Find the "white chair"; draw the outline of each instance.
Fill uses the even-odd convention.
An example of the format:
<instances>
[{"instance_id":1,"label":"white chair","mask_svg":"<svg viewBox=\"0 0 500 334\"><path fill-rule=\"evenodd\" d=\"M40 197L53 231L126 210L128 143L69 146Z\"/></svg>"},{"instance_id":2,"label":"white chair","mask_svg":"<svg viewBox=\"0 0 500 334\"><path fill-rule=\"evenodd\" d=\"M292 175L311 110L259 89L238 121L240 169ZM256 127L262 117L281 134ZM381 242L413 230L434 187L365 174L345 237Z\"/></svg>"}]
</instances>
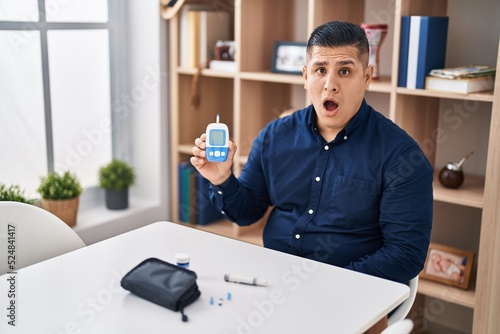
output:
<instances>
[{"instance_id":1,"label":"white chair","mask_svg":"<svg viewBox=\"0 0 500 334\"><path fill-rule=\"evenodd\" d=\"M9 271L17 270L30 265L71 251L85 246L85 244L77 234L66 224L60 219L51 213L36 206L18 202L0 201L0 275L4 274ZM15 268L9 268L8 260L15 260ZM15 259L9 258L15 251Z\"/></svg>"},{"instance_id":2,"label":"white chair","mask_svg":"<svg viewBox=\"0 0 500 334\"><path fill-rule=\"evenodd\" d=\"M382 334L410 334L413 328L413 321L410 319L404 319L404 320L393 323L395 324L390 325L385 329L380 333Z\"/></svg>"},{"instance_id":3,"label":"white chair","mask_svg":"<svg viewBox=\"0 0 500 334\"><path fill-rule=\"evenodd\" d=\"M410 293L409 297L395 309L393 313L389 315L388 320L388 324L389 326L405 319L414 303L416 297L418 286L418 275L409 281Z\"/></svg>"}]
</instances>

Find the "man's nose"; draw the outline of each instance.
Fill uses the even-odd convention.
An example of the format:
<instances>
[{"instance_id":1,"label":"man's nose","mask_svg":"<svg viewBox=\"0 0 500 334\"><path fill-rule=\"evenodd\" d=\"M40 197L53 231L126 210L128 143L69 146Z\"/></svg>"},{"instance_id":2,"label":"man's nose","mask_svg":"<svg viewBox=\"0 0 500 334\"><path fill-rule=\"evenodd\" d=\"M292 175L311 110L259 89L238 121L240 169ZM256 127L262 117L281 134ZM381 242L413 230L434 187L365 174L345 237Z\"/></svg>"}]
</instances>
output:
<instances>
[{"instance_id":1,"label":"man's nose","mask_svg":"<svg viewBox=\"0 0 500 334\"><path fill-rule=\"evenodd\" d=\"M334 75L328 75L325 82L324 87L324 88L326 91L330 91L331 90L335 92L338 91L338 87L336 79Z\"/></svg>"}]
</instances>

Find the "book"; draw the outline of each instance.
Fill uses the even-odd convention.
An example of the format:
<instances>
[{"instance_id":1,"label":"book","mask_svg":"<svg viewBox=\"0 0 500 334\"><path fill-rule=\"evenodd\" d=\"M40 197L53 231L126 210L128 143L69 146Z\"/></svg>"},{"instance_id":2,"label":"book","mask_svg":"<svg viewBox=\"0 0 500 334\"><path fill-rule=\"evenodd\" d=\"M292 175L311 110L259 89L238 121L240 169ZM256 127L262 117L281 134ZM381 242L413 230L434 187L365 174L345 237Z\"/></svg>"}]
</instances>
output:
<instances>
[{"instance_id":1,"label":"book","mask_svg":"<svg viewBox=\"0 0 500 334\"><path fill-rule=\"evenodd\" d=\"M444 16L410 16L410 27L408 49L408 59L406 87L412 89L424 89L426 77L432 69L443 68L445 63L447 39L448 27L449 18Z\"/></svg>"},{"instance_id":2,"label":"book","mask_svg":"<svg viewBox=\"0 0 500 334\"><path fill-rule=\"evenodd\" d=\"M410 16L404 16L401 18L400 53L399 57L398 74L398 87L406 87L407 78L408 62L409 37L410 31Z\"/></svg>"},{"instance_id":3,"label":"book","mask_svg":"<svg viewBox=\"0 0 500 334\"><path fill-rule=\"evenodd\" d=\"M463 66L451 68L434 69L430 71L429 75L438 77L451 79L464 78L473 78L483 76L488 76L495 75L496 69L492 67L485 65L472 65L468 66Z\"/></svg>"},{"instance_id":4,"label":"book","mask_svg":"<svg viewBox=\"0 0 500 334\"><path fill-rule=\"evenodd\" d=\"M437 90L441 91L459 93L466 94L479 92L493 90L495 82L493 74L488 76L482 76L474 78L456 78L452 79L434 76L427 76L426 81L425 88L431 90Z\"/></svg>"},{"instance_id":5,"label":"book","mask_svg":"<svg viewBox=\"0 0 500 334\"><path fill-rule=\"evenodd\" d=\"M200 15L201 17L200 11L192 10L188 12L188 40L187 67L197 67L200 62L200 48L199 50L200 44Z\"/></svg>"},{"instance_id":6,"label":"book","mask_svg":"<svg viewBox=\"0 0 500 334\"><path fill-rule=\"evenodd\" d=\"M189 161L179 162L178 168L179 170L179 176L178 180L179 184L179 221L184 223L206 225L224 218L222 215L212 203L209 196L209 190L210 182L201 175Z\"/></svg>"},{"instance_id":7,"label":"book","mask_svg":"<svg viewBox=\"0 0 500 334\"><path fill-rule=\"evenodd\" d=\"M178 184L179 200L178 211L179 221L184 222L188 221L187 220L187 216L186 209L184 201L184 197L185 187L184 182L185 184L184 177L184 167L182 162L178 166Z\"/></svg>"},{"instance_id":8,"label":"book","mask_svg":"<svg viewBox=\"0 0 500 334\"><path fill-rule=\"evenodd\" d=\"M416 88L416 80L418 61L418 52L420 44L419 38L420 36L420 16L415 17L410 17L410 22L408 48L407 70L406 77L406 82L405 87L410 88Z\"/></svg>"},{"instance_id":9,"label":"book","mask_svg":"<svg viewBox=\"0 0 500 334\"><path fill-rule=\"evenodd\" d=\"M195 184L193 176L195 171L196 171L189 161L179 162L179 182L179 221L186 223L194 223L193 214L193 209L194 205L193 200L192 189Z\"/></svg>"},{"instance_id":10,"label":"book","mask_svg":"<svg viewBox=\"0 0 500 334\"><path fill-rule=\"evenodd\" d=\"M228 72L236 72L237 70L236 62L234 61L213 60L211 60L209 64L209 68L215 71Z\"/></svg>"},{"instance_id":11,"label":"book","mask_svg":"<svg viewBox=\"0 0 500 334\"><path fill-rule=\"evenodd\" d=\"M200 22L200 17L199 12L202 11L212 10L214 8L210 5L192 4L187 4L182 7L180 14L180 55L179 53L181 67L195 67L198 65L200 50L199 52L200 30L199 26Z\"/></svg>"},{"instance_id":12,"label":"book","mask_svg":"<svg viewBox=\"0 0 500 334\"><path fill-rule=\"evenodd\" d=\"M213 49L217 40L224 39L229 39L231 34L231 17L229 12L218 10L213 6L200 4L188 4L183 6L180 17L180 67L196 67L201 63L207 62L214 58Z\"/></svg>"}]
</instances>

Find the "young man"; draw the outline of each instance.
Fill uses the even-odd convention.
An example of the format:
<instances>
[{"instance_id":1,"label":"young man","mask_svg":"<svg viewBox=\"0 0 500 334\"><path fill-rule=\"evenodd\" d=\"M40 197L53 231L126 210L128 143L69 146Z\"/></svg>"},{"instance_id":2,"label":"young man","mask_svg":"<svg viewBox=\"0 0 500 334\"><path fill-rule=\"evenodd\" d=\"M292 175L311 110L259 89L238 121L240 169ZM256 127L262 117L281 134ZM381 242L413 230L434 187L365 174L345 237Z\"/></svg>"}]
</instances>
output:
<instances>
[{"instance_id":1,"label":"young man","mask_svg":"<svg viewBox=\"0 0 500 334\"><path fill-rule=\"evenodd\" d=\"M209 163L205 157L205 133L195 140L191 162L203 176L211 182L211 199L226 217L240 225L249 225L261 218L270 206L274 206L265 227L263 237L266 247L396 281L407 282L421 271L425 261L431 232L433 199L432 190L433 169L415 141L396 125L369 106L363 98L372 78L372 66L368 65L369 46L364 30L353 24L345 22L329 22L315 29L307 43L307 65L303 68L304 86L312 102L310 106L268 124L255 140L247 162L238 180L231 172L232 161L237 148L232 142L228 159L223 163Z\"/></svg>"}]
</instances>

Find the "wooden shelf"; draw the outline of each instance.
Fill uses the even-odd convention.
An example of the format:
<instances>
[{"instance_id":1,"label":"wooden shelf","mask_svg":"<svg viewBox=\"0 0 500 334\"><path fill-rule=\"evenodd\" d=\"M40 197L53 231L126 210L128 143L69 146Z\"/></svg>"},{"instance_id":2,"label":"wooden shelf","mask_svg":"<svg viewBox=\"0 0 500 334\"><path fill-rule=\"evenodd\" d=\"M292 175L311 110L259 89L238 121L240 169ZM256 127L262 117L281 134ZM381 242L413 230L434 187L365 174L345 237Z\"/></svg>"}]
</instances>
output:
<instances>
[{"instance_id":1,"label":"wooden shelf","mask_svg":"<svg viewBox=\"0 0 500 334\"><path fill-rule=\"evenodd\" d=\"M390 93L392 92L391 79L390 77L381 76L379 79L372 80L369 87L369 92Z\"/></svg>"},{"instance_id":2,"label":"wooden shelf","mask_svg":"<svg viewBox=\"0 0 500 334\"><path fill-rule=\"evenodd\" d=\"M424 279L419 279L418 289L418 293L427 296L440 299L447 302L464 306L473 309L475 306L475 289L465 290L450 286L444 284L431 281ZM474 286L475 282L471 282L471 286Z\"/></svg>"},{"instance_id":3,"label":"wooden shelf","mask_svg":"<svg viewBox=\"0 0 500 334\"><path fill-rule=\"evenodd\" d=\"M434 190L434 200L453 204L483 209L484 199L484 192L485 178L482 176L466 174L465 177L464 182L460 188L456 189L450 189L442 186L438 179L439 172L436 172L434 176L433 188Z\"/></svg>"},{"instance_id":4,"label":"wooden shelf","mask_svg":"<svg viewBox=\"0 0 500 334\"><path fill-rule=\"evenodd\" d=\"M181 154L193 155L192 154L192 149L194 145L194 138L192 144L184 144L180 145L177 147L177 151Z\"/></svg>"},{"instance_id":5,"label":"wooden shelf","mask_svg":"<svg viewBox=\"0 0 500 334\"><path fill-rule=\"evenodd\" d=\"M399 94L428 97L442 98L463 100L476 101L489 102L493 102L493 91L481 93L464 94L444 92L431 90L421 89L410 89L398 87L395 91Z\"/></svg>"},{"instance_id":6,"label":"wooden shelf","mask_svg":"<svg viewBox=\"0 0 500 334\"><path fill-rule=\"evenodd\" d=\"M236 77L238 73L232 72L216 71L209 69L203 69L201 73L202 73L202 76L210 77L223 78L227 78L231 79ZM189 75L193 75L197 73L197 69L195 68L191 68L181 67L177 69L177 73L180 74Z\"/></svg>"},{"instance_id":7,"label":"wooden shelf","mask_svg":"<svg viewBox=\"0 0 500 334\"><path fill-rule=\"evenodd\" d=\"M302 75L296 74L279 74L268 72L241 72L240 78L246 80L252 80L262 82L270 82L290 84L303 85L304 83Z\"/></svg>"}]
</instances>

